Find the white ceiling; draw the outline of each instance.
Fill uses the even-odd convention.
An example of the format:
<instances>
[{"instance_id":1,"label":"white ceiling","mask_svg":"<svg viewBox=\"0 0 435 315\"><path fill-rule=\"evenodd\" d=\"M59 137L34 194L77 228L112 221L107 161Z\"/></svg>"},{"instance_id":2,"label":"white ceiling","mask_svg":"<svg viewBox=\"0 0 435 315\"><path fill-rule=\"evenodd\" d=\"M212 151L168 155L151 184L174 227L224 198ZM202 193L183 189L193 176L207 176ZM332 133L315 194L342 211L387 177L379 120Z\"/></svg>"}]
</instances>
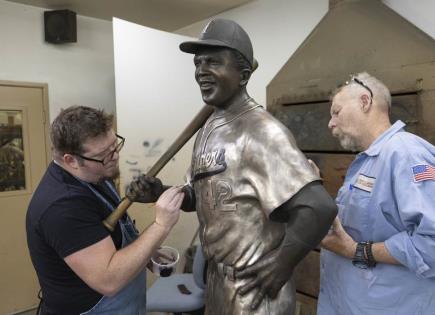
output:
<instances>
[{"instance_id":1,"label":"white ceiling","mask_svg":"<svg viewBox=\"0 0 435 315\"><path fill-rule=\"evenodd\" d=\"M252 1L253 0L7 0L9 1L29 5L36 6L52 10L57 9L70 9L80 15L109 20L115 17L147 26L167 31L173 31L196 22L215 15L219 13Z\"/></svg>"}]
</instances>

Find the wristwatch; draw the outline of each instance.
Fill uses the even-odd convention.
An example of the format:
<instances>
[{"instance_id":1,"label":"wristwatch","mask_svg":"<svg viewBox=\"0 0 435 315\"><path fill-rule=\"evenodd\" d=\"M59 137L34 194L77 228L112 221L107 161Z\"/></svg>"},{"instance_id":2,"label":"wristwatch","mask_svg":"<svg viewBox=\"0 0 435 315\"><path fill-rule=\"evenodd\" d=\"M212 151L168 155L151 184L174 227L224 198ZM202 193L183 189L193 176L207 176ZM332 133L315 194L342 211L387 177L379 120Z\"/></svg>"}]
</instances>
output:
<instances>
[{"instance_id":1,"label":"wristwatch","mask_svg":"<svg viewBox=\"0 0 435 315\"><path fill-rule=\"evenodd\" d=\"M352 264L357 267L362 269L366 269L375 267L376 266L376 262L373 255L372 250L372 246L373 242L369 241L365 241L367 242L361 242L357 243L356 251L352 260Z\"/></svg>"}]
</instances>

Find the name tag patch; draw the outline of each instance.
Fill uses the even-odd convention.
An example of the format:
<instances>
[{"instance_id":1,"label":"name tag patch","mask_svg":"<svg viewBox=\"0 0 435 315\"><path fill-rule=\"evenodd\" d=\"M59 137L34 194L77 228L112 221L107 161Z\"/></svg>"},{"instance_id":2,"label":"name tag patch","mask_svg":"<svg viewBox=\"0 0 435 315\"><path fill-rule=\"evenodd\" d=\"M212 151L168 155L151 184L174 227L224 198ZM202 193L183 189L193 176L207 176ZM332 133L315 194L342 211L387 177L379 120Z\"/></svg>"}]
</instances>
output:
<instances>
[{"instance_id":1,"label":"name tag patch","mask_svg":"<svg viewBox=\"0 0 435 315\"><path fill-rule=\"evenodd\" d=\"M355 184L353 186L367 192L371 192L373 188L376 178L367 176L363 174L360 174L357 179Z\"/></svg>"}]
</instances>

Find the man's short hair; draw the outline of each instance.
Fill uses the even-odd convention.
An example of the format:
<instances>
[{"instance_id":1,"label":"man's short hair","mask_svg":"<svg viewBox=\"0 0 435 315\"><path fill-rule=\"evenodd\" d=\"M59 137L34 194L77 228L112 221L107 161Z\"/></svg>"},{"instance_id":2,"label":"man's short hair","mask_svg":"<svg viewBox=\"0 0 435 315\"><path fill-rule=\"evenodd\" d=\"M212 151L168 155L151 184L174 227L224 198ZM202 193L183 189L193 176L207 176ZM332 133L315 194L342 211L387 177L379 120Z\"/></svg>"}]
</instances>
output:
<instances>
[{"instance_id":1,"label":"man's short hair","mask_svg":"<svg viewBox=\"0 0 435 315\"><path fill-rule=\"evenodd\" d=\"M83 144L89 139L95 138L99 136L104 135L111 130L113 123L113 115L105 113L104 110L101 110L84 106L72 106L62 110L58 116L54 120L50 129L50 135L53 146L55 157L59 157L66 153L75 154L83 154Z\"/></svg>"},{"instance_id":2,"label":"man's short hair","mask_svg":"<svg viewBox=\"0 0 435 315\"><path fill-rule=\"evenodd\" d=\"M373 94L373 102L382 109L389 111L391 108L391 95L389 90L384 83L375 77L366 72L362 72L355 75L352 75L351 78L355 78L361 82L371 90ZM343 89L347 86L351 85L357 87L362 87L358 83L354 83L354 85L350 79L347 84L340 87L335 90L332 94L331 100L337 94Z\"/></svg>"}]
</instances>

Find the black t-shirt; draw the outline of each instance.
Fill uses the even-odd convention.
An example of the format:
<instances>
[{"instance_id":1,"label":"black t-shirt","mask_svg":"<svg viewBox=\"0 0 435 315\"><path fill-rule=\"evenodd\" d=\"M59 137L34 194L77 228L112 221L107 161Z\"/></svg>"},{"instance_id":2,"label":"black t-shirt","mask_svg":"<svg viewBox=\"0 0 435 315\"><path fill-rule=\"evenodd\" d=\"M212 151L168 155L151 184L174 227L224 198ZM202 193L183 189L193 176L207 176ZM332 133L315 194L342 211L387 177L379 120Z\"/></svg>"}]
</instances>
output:
<instances>
[{"instance_id":1,"label":"black t-shirt","mask_svg":"<svg viewBox=\"0 0 435 315\"><path fill-rule=\"evenodd\" d=\"M28 209L26 220L27 240L31 258L41 285L45 310L44 314L79 314L90 309L101 299L102 295L92 289L77 276L64 261L65 257L100 241L110 235L101 222L110 214L110 210L89 188L52 161L33 196ZM117 249L121 248L122 238L119 224L111 235Z\"/></svg>"}]
</instances>

